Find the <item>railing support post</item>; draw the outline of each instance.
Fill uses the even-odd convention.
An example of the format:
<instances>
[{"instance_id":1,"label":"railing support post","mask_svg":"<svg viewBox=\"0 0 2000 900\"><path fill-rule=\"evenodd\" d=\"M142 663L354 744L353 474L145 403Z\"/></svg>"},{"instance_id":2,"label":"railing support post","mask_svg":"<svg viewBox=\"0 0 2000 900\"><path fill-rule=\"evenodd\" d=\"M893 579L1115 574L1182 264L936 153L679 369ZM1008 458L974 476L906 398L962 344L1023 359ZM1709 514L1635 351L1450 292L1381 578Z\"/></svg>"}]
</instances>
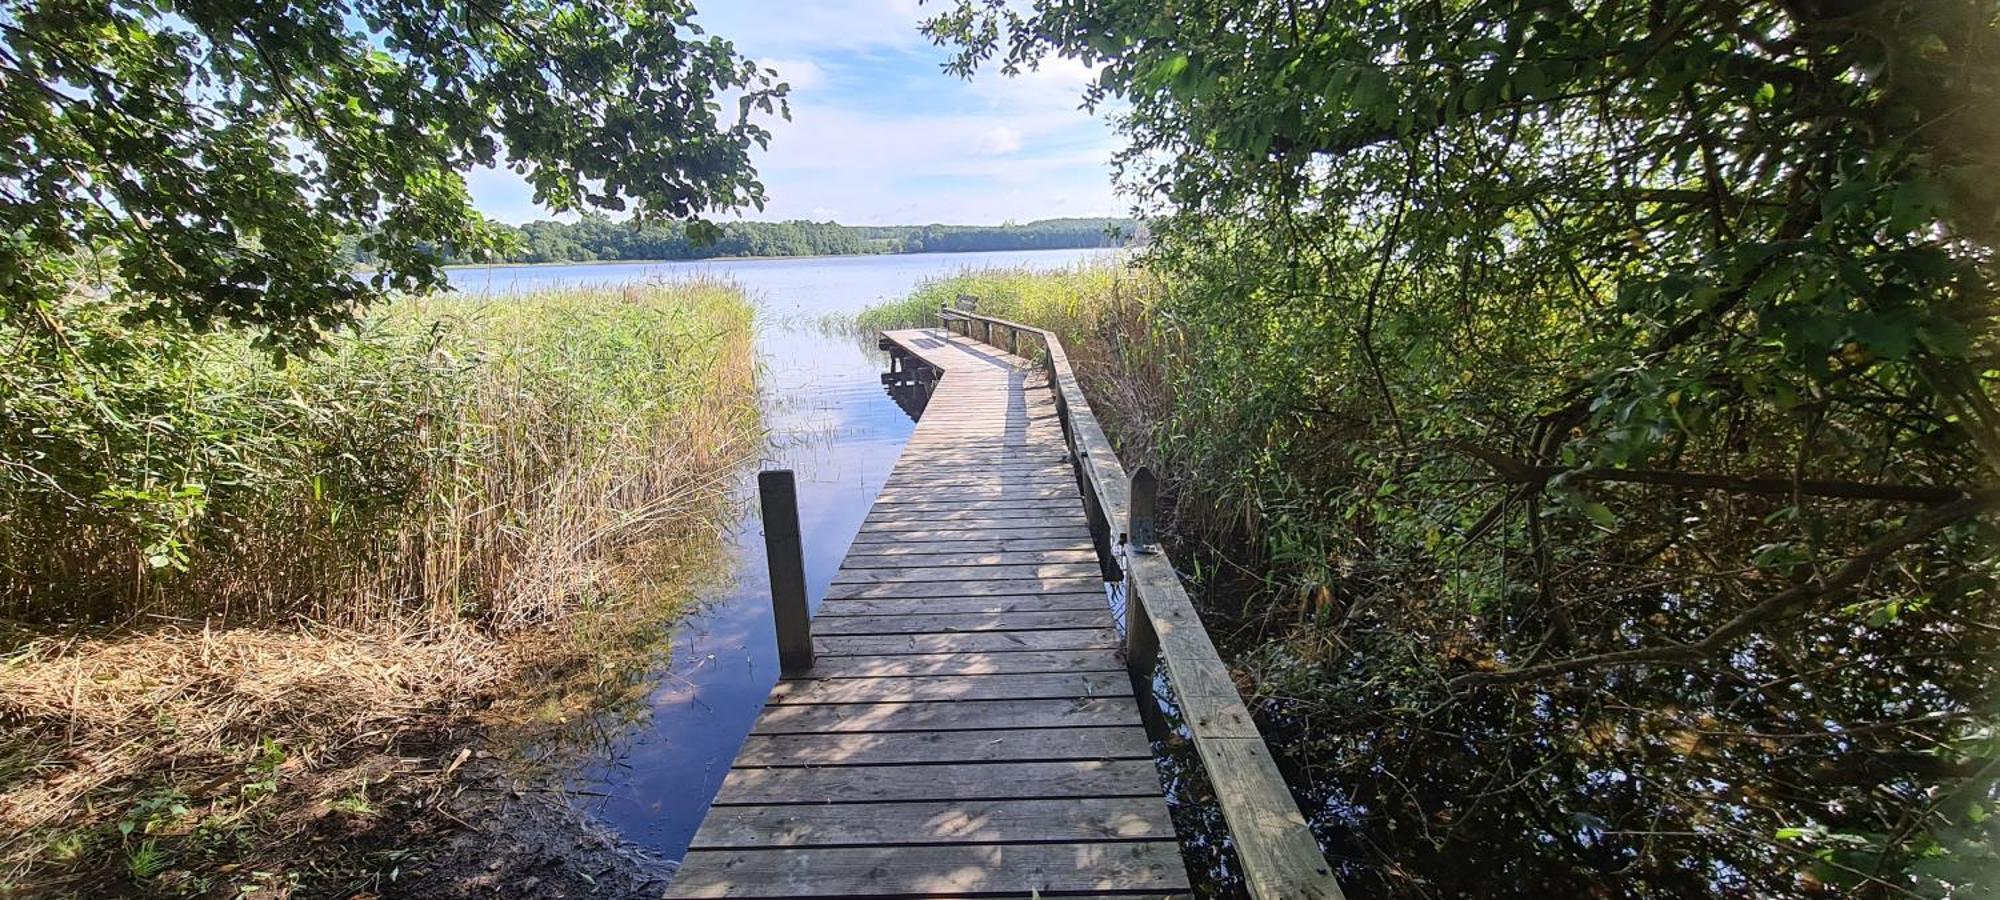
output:
<instances>
[{"instance_id":1,"label":"railing support post","mask_svg":"<svg viewBox=\"0 0 2000 900\"><path fill-rule=\"evenodd\" d=\"M1128 667L1136 677L1150 679L1159 651L1159 639L1146 610L1138 579L1128 577L1124 580L1126 649ZM1129 552L1148 555L1157 552L1155 514L1157 503L1157 480L1148 467L1140 466L1131 475L1129 494L1127 530L1123 537Z\"/></svg>"},{"instance_id":2,"label":"railing support post","mask_svg":"<svg viewBox=\"0 0 2000 900\"><path fill-rule=\"evenodd\" d=\"M1128 505L1127 540L1133 553L1150 554L1158 551L1157 520L1157 479L1148 467L1141 465L1131 474Z\"/></svg>"},{"instance_id":3,"label":"railing support post","mask_svg":"<svg viewBox=\"0 0 2000 900\"><path fill-rule=\"evenodd\" d=\"M760 471L758 482L781 671L784 676L804 675L812 668L814 653L803 563L801 530L798 515L795 478L790 469Z\"/></svg>"},{"instance_id":4,"label":"railing support post","mask_svg":"<svg viewBox=\"0 0 2000 900\"><path fill-rule=\"evenodd\" d=\"M1149 685L1159 653L1159 638L1144 607L1144 602L1137 581L1128 578L1123 583L1125 594L1125 653L1129 672L1137 679Z\"/></svg>"}]
</instances>

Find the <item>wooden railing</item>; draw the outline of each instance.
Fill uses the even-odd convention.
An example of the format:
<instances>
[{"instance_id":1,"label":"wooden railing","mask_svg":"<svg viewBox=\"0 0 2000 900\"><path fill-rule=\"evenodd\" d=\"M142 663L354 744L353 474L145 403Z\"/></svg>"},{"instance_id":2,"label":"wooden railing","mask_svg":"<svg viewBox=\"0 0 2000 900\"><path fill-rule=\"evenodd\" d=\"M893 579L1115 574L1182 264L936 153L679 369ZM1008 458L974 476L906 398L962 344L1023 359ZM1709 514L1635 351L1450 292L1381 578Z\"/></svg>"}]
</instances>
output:
<instances>
[{"instance_id":1,"label":"wooden railing","mask_svg":"<svg viewBox=\"0 0 2000 900\"><path fill-rule=\"evenodd\" d=\"M1019 355L1023 335L1040 343L1060 417L1084 493L1087 515L1111 547L1123 546L1127 659L1136 676L1149 681L1157 663L1173 689L1202 766L1210 778L1251 896L1259 898L1341 898L1337 883L1166 553L1155 543L1153 477L1144 467L1129 476L1096 420L1059 339L1050 331L961 309L944 308L939 315L946 329Z\"/></svg>"}]
</instances>

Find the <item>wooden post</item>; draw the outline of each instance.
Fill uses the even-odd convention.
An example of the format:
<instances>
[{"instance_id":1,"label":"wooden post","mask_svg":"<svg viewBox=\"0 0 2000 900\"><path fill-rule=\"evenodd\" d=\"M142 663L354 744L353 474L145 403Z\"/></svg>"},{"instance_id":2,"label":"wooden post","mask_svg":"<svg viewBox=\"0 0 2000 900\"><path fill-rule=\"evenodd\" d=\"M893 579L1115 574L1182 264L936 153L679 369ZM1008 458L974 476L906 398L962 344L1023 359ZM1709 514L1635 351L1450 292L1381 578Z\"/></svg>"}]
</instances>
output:
<instances>
[{"instance_id":1,"label":"wooden post","mask_svg":"<svg viewBox=\"0 0 2000 900\"><path fill-rule=\"evenodd\" d=\"M788 469L760 471L758 481L781 670L786 677L806 674L813 665L813 644L804 570L794 474Z\"/></svg>"},{"instance_id":2,"label":"wooden post","mask_svg":"<svg viewBox=\"0 0 2000 900\"><path fill-rule=\"evenodd\" d=\"M1155 554L1158 549L1156 534L1155 513L1157 502L1157 480L1148 467L1140 466L1131 475L1126 528L1123 540L1130 552L1140 554ZM1138 579L1128 577L1124 581L1126 596L1125 614L1127 663L1132 673L1139 678L1150 678L1159 649L1159 638L1145 609Z\"/></svg>"},{"instance_id":3,"label":"wooden post","mask_svg":"<svg viewBox=\"0 0 2000 900\"><path fill-rule=\"evenodd\" d=\"M1127 577L1123 582L1125 593L1125 650L1128 670L1145 689L1150 691L1150 683L1160 649L1159 638L1146 611L1138 580Z\"/></svg>"},{"instance_id":4,"label":"wooden post","mask_svg":"<svg viewBox=\"0 0 2000 900\"><path fill-rule=\"evenodd\" d=\"M1157 480L1148 467L1141 465L1131 475L1126 539L1133 552L1147 554L1158 552L1158 542L1156 520L1157 498Z\"/></svg>"}]
</instances>

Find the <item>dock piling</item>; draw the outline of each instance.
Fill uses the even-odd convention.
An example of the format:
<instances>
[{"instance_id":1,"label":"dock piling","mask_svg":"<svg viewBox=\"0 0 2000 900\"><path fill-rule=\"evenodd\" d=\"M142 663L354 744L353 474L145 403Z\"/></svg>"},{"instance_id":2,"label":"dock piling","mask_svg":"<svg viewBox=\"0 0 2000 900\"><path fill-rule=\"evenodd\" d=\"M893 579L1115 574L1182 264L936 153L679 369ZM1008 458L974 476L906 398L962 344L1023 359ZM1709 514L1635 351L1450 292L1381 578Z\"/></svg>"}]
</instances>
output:
<instances>
[{"instance_id":1,"label":"dock piling","mask_svg":"<svg viewBox=\"0 0 2000 900\"><path fill-rule=\"evenodd\" d=\"M785 676L803 675L811 670L814 659L810 612L807 601L795 479L790 469L760 471L758 481L781 670Z\"/></svg>"}]
</instances>

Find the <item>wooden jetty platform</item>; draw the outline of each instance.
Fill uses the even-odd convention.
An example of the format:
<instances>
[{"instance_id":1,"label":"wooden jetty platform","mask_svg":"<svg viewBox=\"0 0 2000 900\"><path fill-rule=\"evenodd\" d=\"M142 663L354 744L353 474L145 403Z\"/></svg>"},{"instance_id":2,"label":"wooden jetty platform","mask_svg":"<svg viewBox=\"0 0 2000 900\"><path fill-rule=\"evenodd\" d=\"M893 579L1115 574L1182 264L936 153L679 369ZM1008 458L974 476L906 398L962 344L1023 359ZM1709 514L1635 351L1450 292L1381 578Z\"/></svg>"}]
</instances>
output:
<instances>
[{"instance_id":1,"label":"wooden jetty platform","mask_svg":"<svg viewBox=\"0 0 2000 900\"><path fill-rule=\"evenodd\" d=\"M1106 602L1105 581L1120 574L1104 553L1106 513L1077 466L1074 380L1066 368L1018 356L1022 334L1047 335L1005 322L1011 331L1003 351L988 323L985 342L938 328L886 332L883 346L936 380L925 411L809 625L810 667L780 680L721 786L668 893L669 897L1189 897L1190 886L1134 694L1132 664ZM1339 896L1295 807L1277 781L1280 799L1250 829L1244 865L1264 868L1265 835L1291 829L1277 843L1297 850L1300 835L1311 858L1283 864L1288 874L1251 880L1291 897ZM1148 647L1162 637L1144 622ZM1301 880L1289 871L1318 866Z\"/></svg>"}]
</instances>

